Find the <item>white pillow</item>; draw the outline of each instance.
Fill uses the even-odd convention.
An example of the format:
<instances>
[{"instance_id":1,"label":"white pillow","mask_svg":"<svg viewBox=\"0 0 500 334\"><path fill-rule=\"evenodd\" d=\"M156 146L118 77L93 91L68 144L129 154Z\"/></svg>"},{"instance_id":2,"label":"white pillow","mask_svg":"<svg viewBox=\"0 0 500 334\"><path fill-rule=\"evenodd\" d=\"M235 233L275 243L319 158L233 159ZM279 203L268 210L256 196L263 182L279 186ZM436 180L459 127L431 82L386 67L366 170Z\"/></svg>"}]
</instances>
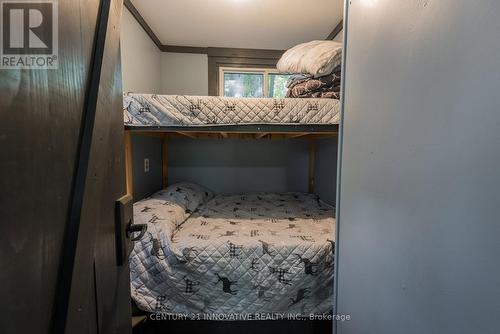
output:
<instances>
[{"instance_id":1,"label":"white pillow","mask_svg":"<svg viewBox=\"0 0 500 334\"><path fill-rule=\"evenodd\" d=\"M202 204L203 204L214 196L213 192L202 186L194 183L186 182L179 182L181 183L176 183L152 195L151 198L153 198L175 203L183 207L186 211L186 213L192 213Z\"/></svg>"},{"instance_id":2,"label":"white pillow","mask_svg":"<svg viewBox=\"0 0 500 334\"><path fill-rule=\"evenodd\" d=\"M138 224L148 224L148 232L153 236L161 233L165 233L166 237L161 239L163 244L169 244L175 230L187 220L191 215L195 211L202 205L213 197L214 195L211 191L197 184L185 182L181 182L170 186L153 194L152 196L134 203L134 221Z\"/></svg>"},{"instance_id":3,"label":"white pillow","mask_svg":"<svg viewBox=\"0 0 500 334\"><path fill-rule=\"evenodd\" d=\"M318 77L331 74L334 68L341 64L342 52L342 44L334 41L322 41L318 40L300 44L286 51L280 59L277 65L277 69L283 73L298 73L309 74Z\"/></svg>"}]
</instances>

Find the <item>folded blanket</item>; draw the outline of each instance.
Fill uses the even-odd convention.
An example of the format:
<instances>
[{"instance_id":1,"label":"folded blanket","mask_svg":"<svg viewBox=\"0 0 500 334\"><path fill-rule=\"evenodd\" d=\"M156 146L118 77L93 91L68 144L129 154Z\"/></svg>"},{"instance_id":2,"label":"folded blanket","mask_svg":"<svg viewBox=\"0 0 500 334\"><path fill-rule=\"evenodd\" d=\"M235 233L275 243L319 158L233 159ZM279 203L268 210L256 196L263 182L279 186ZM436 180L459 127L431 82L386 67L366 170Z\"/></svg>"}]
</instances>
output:
<instances>
[{"instance_id":1,"label":"folded blanket","mask_svg":"<svg viewBox=\"0 0 500 334\"><path fill-rule=\"evenodd\" d=\"M331 74L335 68L341 64L342 50L342 44L334 41L311 41L311 42L300 44L286 51L278 62L277 67L278 70L283 73L296 73L309 74L315 77L318 77Z\"/></svg>"},{"instance_id":2,"label":"folded blanket","mask_svg":"<svg viewBox=\"0 0 500 334\"><path fill-rule=\"evenodd\" d=\"M339 100L340 98L340 92L335 92L331 90L327 89L321 89L314 91L309 91L306 89L301 88L303 87L296 87L296 88L288 91L286 97L289 98L322 98L335 99Z\"/></svg>"},{"instance_id":3,"label":"folded blanket","mask_svg":"<svg viewBox=\"0 0 500 334\"><path fill-rule=\"evenodd\" d=\"M340 74L337 74L333 73L329 75L316 78L307 77L302 79L297 79L294 83L289 86L290 89L296 86L301 84L308 83L310 89L317 89L328 86L335 86L340 85L341 78Z\"/></svg>"},{"instance_id":4,"label":"folded blanket","mask_svg":"<svg viewBox=\"0 0 500 334\"><path fill-rule=\"evenodd\" d=\"M333 69L332 73L337 75L340 76L341 74L341 65L339 65Z\"/></svg>"},{"instance_id":5,"label":"folded blanket","mask_svg":"<svg viewBox=\"0 0 500 334\"><path fill-rule=\"evenodd\" d=\"M337 71L329 75L316 78L305 78L296 80L288 89L286 97L295 98L329 98L340 99L340 87L341 79L340 72Z\"/></svg>"},{"instance_id":6,"label":"folded blanket","mask_svg":"<svg viewBox=\"0 0 500 334\"><path fill-rule=\"evenodd\" d=\"M296 84L300 82L303 82L304 79L309 79L313 77L313 76L306 74L292 74L288 79L286 85L287 88L290 88Z\"/></svg>"}]
</instances>

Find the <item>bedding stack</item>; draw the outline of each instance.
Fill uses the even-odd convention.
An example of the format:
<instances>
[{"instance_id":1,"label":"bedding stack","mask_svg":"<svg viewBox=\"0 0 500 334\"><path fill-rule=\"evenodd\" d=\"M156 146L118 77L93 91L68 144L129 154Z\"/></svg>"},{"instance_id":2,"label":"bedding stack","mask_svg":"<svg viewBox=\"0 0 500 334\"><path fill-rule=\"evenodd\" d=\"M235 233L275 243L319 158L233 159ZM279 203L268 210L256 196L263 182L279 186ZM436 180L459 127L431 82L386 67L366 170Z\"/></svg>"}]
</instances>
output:
<instances>
[{"instance_id":1,"label":"bedding stack","mask_svg":"<svg viewBox=\"0 0 500 334\"><path fill-rule=\"evenodd\" d=\"M334 41L313 41L306 43L300 44L290 49L283 54L277 65L278 70L282 73L292 73L287 83L287 97L292 98L323 98L340 99L341 66L342 50L342 44Z\"/></svg>"}]
</instances>

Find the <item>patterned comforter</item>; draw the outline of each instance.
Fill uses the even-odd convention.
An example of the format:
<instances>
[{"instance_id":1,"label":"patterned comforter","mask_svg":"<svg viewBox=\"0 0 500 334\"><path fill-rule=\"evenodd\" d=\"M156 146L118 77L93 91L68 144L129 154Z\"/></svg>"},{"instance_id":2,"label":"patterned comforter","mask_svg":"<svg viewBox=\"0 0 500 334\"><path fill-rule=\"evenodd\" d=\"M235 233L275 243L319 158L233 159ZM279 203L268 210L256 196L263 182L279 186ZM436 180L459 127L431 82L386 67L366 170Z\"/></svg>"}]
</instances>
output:
<instances>
[{"instance_id":1,"label":"patterned comforter","mask_svg":"<svg viewBox=\"0 0 500 334\"><path fill-rule=\"evenodd\" d=\"M263 98L235 98L207 96L162 95L126 93L123 98L124 124L128 126L205 126L228 125L272 124L287 125L296 125L339 124L339 100L319 99L314 98L306 99L299 99L287 98L283 99Z\"/></svg>"},{"instance_id":2,"label":"patterned comforter","mask_svg":"<svg viewBox=\"0 0 500 334\"><path fill-rule=\"evenodd\" d=\"M141 309L152 312L164 312L194 316L215 314L300 313L306 315L314 313L330 313L333 305L332 295L334 263L334 209L320 200L316 195L297 193L264 193L233 195L214 195L201 188L192 190L195 186L189 184L173 185L145 200L137 202L134 207L135 223L148 223L148 232L135 246L130 258L132 297Z\"/></svg>"}]
</instances>

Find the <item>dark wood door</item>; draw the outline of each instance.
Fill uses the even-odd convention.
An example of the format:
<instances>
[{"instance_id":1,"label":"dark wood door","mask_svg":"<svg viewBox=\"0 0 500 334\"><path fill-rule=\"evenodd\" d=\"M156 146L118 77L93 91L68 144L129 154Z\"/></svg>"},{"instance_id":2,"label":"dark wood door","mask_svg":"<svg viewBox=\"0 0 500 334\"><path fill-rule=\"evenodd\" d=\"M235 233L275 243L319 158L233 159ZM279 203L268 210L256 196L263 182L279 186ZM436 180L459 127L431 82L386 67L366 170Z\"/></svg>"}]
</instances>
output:
<instances>
[{"instance_id":1,"label":"dark wood door","mask_svg":"<svg viewBox=\"0 0 500 334\"><path fill-rule=\"evenodd\" d=\"M66 0L58 2L58 68L45 70L19 69L0 69L0 145L0 258L2 269L0 273L0 312L4 320L0 322L0 333L130 333L130 297L128 264L117 266L116 261L114 217L115 200L126 193L124 163L119 36L122 0Z\"/></svg>"}]
</instances>

